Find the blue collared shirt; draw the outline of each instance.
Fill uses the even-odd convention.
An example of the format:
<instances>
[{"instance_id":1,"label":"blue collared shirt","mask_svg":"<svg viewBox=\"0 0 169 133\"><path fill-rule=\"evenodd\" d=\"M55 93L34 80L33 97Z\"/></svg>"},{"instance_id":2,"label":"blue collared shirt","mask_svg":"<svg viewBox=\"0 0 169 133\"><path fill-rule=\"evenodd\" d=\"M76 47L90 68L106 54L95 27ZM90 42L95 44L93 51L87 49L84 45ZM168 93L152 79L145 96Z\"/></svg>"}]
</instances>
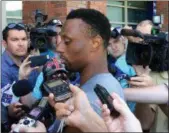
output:
<instances>
[{"instance_id":1,"label":"blue collared shirt","mask_svg":"<svg viewBox=\"0 0 169 133\"><path fill-rule=\"evenodd\" d=\"M8 53L7 51L4 51L2 55L1 62L1 88L2 88L6 85L8 84L12 84L13 81L18 81L18 78L19 68L11 58ZM33 88L36 82L36 79L39 73L39 72L35 70L33 71L32 71L28 78L28 80L32 86Z\"/></svg>"}]
</instances>

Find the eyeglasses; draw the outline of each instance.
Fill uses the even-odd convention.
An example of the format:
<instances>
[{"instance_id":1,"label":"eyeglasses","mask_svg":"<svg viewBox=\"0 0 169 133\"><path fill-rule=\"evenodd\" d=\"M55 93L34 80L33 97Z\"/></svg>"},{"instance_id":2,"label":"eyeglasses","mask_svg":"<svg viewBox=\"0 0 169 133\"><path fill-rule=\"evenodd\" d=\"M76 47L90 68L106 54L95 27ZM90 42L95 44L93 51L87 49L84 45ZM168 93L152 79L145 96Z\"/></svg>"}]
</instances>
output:
<instances>
[{"instance_id":1,"label":"eyeglasses","mask_svg":"<svg viewBox=\"0 0 169 133\"><path fill-rule=\"evenodd\" d=\"M22 23L9 23L7 27L7 28L11 29L17 26L18 26L25 29L25 25Z\"/></svg>"}]
</instances>

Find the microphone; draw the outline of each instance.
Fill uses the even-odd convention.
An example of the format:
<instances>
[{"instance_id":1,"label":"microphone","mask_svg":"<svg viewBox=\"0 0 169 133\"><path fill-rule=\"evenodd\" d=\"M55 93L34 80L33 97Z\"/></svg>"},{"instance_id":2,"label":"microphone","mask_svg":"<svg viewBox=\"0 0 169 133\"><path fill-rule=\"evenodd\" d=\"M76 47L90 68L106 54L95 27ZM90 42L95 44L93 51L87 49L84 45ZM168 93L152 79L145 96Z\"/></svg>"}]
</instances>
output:
<instances>
[{"instance_id":1,"label":"microphone","mask_svg":"<svg viewBox=\"0 0 169 133\"><path fill-rule=\"evenodd\" d=\"M33 87L32 89L30 82L29 84L29 81L24 79L25 80L20 80L15 83L12 88L13 94L18 97L24 96L28 94L33 91Z\"/></svg>"},{"instance_id":2,"label":"microphone","mask_svg":"<svg viewBox=\"0 0 169 133\"><path fill-rule=\"evenodd\" d=\"M12 84L8 84L2 88L2 94L1 101L4 106L8 106L10 104L15 103L19 101L20 97L24 96L28 94L32 91L33 91L33 89L30 84L28 80L20 80L16 82L15 80Z\"/></svg>"},{"instance_id":3,"label":"microphone","mask_svg":"<svg viewBox=\"0 0 169 133\"><path fill-rule=\"evenodd\" d=\"M139 37L143 39L144 37L144 36L140 31L136 30L126 29L122 29L121 31L121 35L126 36L130 36Z\"/></svg>"},{"instance_id":4,"label":"microphone","mask_svg":"<svg viewBox=\"0 0 169 133\"><path fill-rule=\"evenodd\" d=\"M114 28L111 32L111 36L112 38L116 38L121 34L120 31L121 33L121 28L117 27L118 28Z\"/></svg>"}]
</instances>

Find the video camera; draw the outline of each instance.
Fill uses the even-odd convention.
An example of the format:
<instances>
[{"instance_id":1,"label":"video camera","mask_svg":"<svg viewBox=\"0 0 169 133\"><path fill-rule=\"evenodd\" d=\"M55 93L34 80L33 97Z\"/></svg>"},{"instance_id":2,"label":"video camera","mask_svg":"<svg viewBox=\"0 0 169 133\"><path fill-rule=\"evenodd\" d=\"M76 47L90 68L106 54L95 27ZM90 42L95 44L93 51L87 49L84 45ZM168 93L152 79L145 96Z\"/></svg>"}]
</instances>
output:
<instances>
[{"instance_id":1,"label":"video camera","mask_svg":"<svg viewBox=\"0 0 169 133\"><path fill-rule=\"evenodd\" d=\"M166 36L168 36L164 33L162 32L157 35L153 35L141 34L139 34L143 36L143 41L142 41L138 43L129 41L128 44L126 55L126 59L127 63L131 65L133 64L137 65L141 65L146 66L151 64L154 59L158 56L160 56L156 54L160 52L164 54L161 55L161 61L163 58L163 62L165 60L166 56L165 54L167 49L168 49L168 43L166 39Z\"/></svg>"},{"instance_id":2,"label":"video camera","mask_svg":"<svg viewBox=\"0 0 169 133\"><path fill-rule=\"evenodd\" d=\"M36 24L35 27L30 29L30 35L31 45L31 49L39 49L41 53L45 51L52 46L51 43L50 39L48 38L51 37L56 36L56 34L57 34L55 29L49 28L48 28L46 23L44 23L47 19L48 16L43 14L42 13L40 10L36 10L35 13L35 20Z\"/></svg>"},{"instance_id":3,"label":"video camera","mask_svg":"<svg viewBox=\"0 0 169 133\"><path fill-rule=\"evenodd\" d=\"M40 101L41 102L37 105L39 106L34 107L31 111L19 120L19 122L15 128L12 132L19 132L19 131L21 127L26 127L24 126L29 127L36 127L36 124L37 120L42 120L42 119L45 115L47 110L48 102L48 101L47 97L43 97Z\"/></svg>"},{"instance_id":4,"label":"video camera","mask_svg":"<svg viewBox=\"0 0 169 133\"><path fill-rule=\"evenodd\" d=\"M116 29L112 30L112 34L110 35L114 38L116 38L120 35L127 36L131 36L141 38L144 40L136 43L137 42L134 42L128 41L128 43L126 55L126 60L129 65L141 65L145 66L149 65L152 70L155 71L164 71L169 69L169 66L166 64L168 63L169 64L169 61L167 62L168 59L169 53L168 48L169 50L168 37L168 33L163 33L165 32L158 31L159 29L153 27L152 30L152 31L154 30L153 35L146 34L142 34L142 33L136 30L124 29L120 30L120 31Z\"/></svg>"}]
</instances>

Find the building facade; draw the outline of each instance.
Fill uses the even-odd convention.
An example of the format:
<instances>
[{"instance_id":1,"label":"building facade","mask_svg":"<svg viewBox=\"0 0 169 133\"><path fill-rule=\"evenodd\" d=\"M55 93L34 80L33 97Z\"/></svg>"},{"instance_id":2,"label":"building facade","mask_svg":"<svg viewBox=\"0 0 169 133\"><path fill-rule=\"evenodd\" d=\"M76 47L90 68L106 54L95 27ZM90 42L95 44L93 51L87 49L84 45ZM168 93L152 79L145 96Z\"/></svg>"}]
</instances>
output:
<instances>
[{"instance_id":1,"label":"building facade","mask_svg":"<svg viewBox=\"0 0 169 133\"><path fill-rule=\"evenodd\" d=\"M63 22L65 19L67 14L72 10L79 8L91 8L99 10L107 16L112 26L113 27L129 25L134 27L141 21L147 19L152 20L153 15L158 15L162 16L163 20L162 21L162 28L164 31L168 31L168 20L169 12L168 5L169 7L169 2L165 1L154 1L156 2L150 1L131 1L127 0L123 1L107 0L93 0L89 1L85 0L68 0L66 1L40 1L36 2L28 1L23 2L23 21L26 23L31 23L31 22L33 18L33 14L32 12L36 9L41 9L44 13L48 14L48 19L54 18L54 17L62 20Z\"/></svg>"},{"instance_id":2,"label":"building facade","mask_svg":"<svg viewBox=\"0 0 169 133\"><path fill-rule=\"evenodd\" d=\"M169 8L169 2L167 1L132 1L126 0L122 1L108 0L59 0L57 1L23 1L21 7L22 5L21 10L12 11L4 10L4 8L5 4L3 4L2 14L4 14L3 21L4 25L11 22L19 22L23 20L24 23L34 23L34 12L36 9L40 9L43 13L48 14L48 20L52 19L53 18L57 18L64 22L65 19L67 14L72 10L79 8L91 8L96 9L100 11L106 15L110 21L112 27L122 26L129 25L134 27L141 21L147 19L152 20L153 15L158 15L162 16L162 28L164 31L168 31L168 23L169 11L168 6ZM3 3L7 3L10 1L3 1Z\"/></svg>"}]
</instances>

